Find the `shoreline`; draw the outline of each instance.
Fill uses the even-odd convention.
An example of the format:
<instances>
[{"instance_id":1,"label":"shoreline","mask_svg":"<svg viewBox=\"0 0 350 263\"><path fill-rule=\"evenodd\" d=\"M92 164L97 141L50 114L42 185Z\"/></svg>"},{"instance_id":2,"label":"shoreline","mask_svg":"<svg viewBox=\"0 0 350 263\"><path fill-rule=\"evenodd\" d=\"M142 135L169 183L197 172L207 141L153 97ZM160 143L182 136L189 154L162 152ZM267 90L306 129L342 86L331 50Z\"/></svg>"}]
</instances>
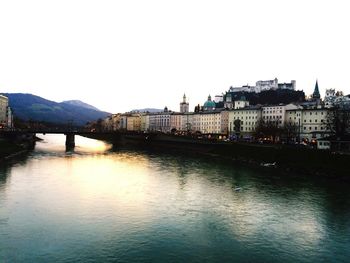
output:
<instances>
[{"instance_id":1,"label":"shoreline","mask_svg":"<svg viewBox=\"0 0 350 263\"><path fill-rule=\"evenodd\" d=\"M0 137L0 163L3 162L10 160L16 157L24 154L32 150L35 144L36 138L32 136L27 136L24 138L14 138L16 139L10 138L6 138Z\"/></svg>"},{"instance_id":2,"label":"shoreline","mask_svg":"<svg viewBox=\"0 0 350 263\"><path fill-rule=\"evenodd\" d=\"M147 149L165 152L176 152L193 156L199 155L227 162L246 164L267 169L271 169L283 172L299 174L302 176L311 176L319 178L330 178L340 180L350 181L350 175L348 175L350 160L350 155L342 154L335 154L328 151L325 151L280 145L262 145L246 143L218 142L199 140L163 134L156 135L140 134L121 136L117 134L115 136L111 135L94 135L84 136L86 137L105 141L111 143L116 146L131 146L135 148Z\"/></svg>"}]
</instances>

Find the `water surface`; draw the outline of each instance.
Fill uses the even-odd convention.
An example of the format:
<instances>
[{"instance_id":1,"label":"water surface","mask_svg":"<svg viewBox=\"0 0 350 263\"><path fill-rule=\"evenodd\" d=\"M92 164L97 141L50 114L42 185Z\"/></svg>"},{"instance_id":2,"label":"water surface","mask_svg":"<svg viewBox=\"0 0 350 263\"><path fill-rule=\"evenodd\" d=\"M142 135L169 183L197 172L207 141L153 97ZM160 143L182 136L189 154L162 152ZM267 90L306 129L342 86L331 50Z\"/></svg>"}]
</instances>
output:
<instances>
[{"instance_id":1,"label":"water surface","mask_svg":"<svg viewBox=\"0 0 350 263\"><path fill-rule=\"evenodd\" d=\"M29 156L0 166L0 262L242 262L347 262L350 257L350 199L349 184L306 178L296 175L280 174L272 169L260 169L221 163L192 157L127 149L111 149L111 145L81 137L76 138L77 146L74 151L65 151L63 135L46 135Z\"/></svg>"}]
</instances>

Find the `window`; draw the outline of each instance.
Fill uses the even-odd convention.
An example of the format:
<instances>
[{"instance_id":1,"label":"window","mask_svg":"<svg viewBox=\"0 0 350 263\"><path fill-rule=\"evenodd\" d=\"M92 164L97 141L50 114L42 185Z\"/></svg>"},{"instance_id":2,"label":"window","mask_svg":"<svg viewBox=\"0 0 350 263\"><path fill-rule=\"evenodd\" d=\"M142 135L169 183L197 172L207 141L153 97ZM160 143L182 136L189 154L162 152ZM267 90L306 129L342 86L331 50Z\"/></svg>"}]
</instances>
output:
<instances>
[{"instance_id":1,"label":"window","mask_svg":"<svg viewBox=\"0 0 350 263\"><path fill-rule=\"evenodd\" d=\"M304 130L306 130L306 127L304 127Z\"/></svg>"},{"instance_id":2,"label":"window","mask_svg":"<svg viewBox=\"0 0 350 263\"><path fill-rule=\"evenodd\" d=\"M317 130L317 126L316 125L315 130Z\"/></svg>"},{"instance_id":3,"label":"window","mask_svg":"<svg viewBox=\"0 0 350 263\"><path fill-rule=\"evenodd\" d=\"M313 127L309 127L309 130L313 129L311 128Z\"/></svg>"}]
</instances>

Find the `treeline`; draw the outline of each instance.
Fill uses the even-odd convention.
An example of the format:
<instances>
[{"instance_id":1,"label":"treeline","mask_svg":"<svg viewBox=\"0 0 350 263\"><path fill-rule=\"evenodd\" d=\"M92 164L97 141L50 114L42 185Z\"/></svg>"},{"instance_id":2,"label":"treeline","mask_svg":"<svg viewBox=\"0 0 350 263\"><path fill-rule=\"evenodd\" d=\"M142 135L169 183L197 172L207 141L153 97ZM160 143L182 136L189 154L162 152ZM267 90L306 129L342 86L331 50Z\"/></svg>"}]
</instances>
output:
<instances>
[{"instance_id":1,"label":"treeline","mask_svg":"<svg viewBox=\"0 0 350 263\"><path fill-rule=\"evenodd\" d=\"M298 91L283 89L280 89L276 90L271 90L263 91L259 93L239 92L232 92L231 94L233 102L234 100L238 100L243 96L249 101L250 105L255 105L259 104L264 105L268 104L272 105L276 105L281 103L286 104L288 104L294 102L301 102L305 101L305 93L302 91Z\"/></svg>"}]
</instances>

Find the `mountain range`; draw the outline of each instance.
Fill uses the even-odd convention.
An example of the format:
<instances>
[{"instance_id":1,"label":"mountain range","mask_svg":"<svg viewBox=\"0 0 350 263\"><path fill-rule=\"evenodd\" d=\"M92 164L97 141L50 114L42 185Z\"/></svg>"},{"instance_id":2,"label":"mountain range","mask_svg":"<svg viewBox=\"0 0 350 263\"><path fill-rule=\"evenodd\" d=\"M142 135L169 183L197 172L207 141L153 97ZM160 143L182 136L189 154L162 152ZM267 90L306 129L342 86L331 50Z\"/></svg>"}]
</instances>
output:
<instances>
[{"instance_id":1,"label":"mountain range","mask_svg":"<svg viewBox=\"0 0 350 263\"><path fill-rule=\"evenodd\" d=\"M73 100L60 102L60 103L48 100L38 96L30 94L18 93L1 93L9 98L9 105L12 109L14 116L26 121L30 120L64 124L69 122L73 122L73 125L83 126L88 122L107 117L110 113L102 111L93 106L78 100Z\"/></svg>"}]
</instances>

